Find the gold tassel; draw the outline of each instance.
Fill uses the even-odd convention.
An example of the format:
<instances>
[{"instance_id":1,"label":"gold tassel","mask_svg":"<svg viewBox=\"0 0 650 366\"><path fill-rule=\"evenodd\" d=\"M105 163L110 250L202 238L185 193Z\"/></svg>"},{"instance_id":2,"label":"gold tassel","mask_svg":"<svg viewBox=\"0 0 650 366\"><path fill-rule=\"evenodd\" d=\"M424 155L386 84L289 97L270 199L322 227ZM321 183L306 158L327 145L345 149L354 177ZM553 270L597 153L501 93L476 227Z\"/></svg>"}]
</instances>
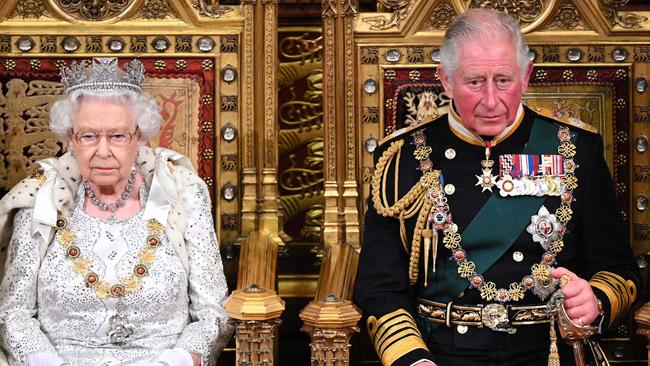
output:
<instances>
[{"instance_id":1,"label":"gold tassel","mask_svg":"<svg viewBox=\"0 0 650 366\"><path fill-rule=\"evenodd\" d=\"M555 316L551 315L550 320L550 345L548 362L548 366L560 366L560 359L557 346L557 337L555 329L555 324L554 317Z\"/></svg>"},{"instance_id":2,"label":"gold tassel","mask_svg":"<svg viewBox=\"0 0 650 366\"><path fill-rule=\"evenodd\" d=\"M424 239L424 286L427 287L428 283L428 273L429 257L429 253L431 245L432 230L428 227L422 231L422 236Z\"/></svg>"},{"instance_id":3,"label":"gold tassel","mask_svg":"<svg viewBox=\"0 0 650 366\"><path fill-rule=\"evenodd\" d=\"M437 257L438 241L438 232L437 230L433 230L433 234L431 239L432 245L432 273L436 273L436 261Z\"/></svg>"}]
</instances>

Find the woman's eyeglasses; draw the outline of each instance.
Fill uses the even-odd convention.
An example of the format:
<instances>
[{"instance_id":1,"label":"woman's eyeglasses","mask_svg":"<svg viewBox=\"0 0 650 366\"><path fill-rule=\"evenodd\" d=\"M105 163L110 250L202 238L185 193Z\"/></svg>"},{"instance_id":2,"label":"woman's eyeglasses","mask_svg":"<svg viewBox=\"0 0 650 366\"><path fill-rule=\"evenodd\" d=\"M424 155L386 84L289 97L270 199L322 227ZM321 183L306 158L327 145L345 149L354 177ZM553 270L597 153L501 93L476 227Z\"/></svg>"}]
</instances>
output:
<instances>
[{"instance_id":1,"label":"woman's eyeglasses","mask_svg":"<svg viewBox=\"0 0 650 366\"><path fill-rule=\"evenodd\" d=\"M95 131L79 131L73 134L78 144L83 147L92 147L98 145L102 136L106 137L109 144L118 147L123 147L129 145L137 134L138 130L136 126L135 132L131 133L123 131L113 131L106 133L102 133Z\"/></svg>"}]
</instances>

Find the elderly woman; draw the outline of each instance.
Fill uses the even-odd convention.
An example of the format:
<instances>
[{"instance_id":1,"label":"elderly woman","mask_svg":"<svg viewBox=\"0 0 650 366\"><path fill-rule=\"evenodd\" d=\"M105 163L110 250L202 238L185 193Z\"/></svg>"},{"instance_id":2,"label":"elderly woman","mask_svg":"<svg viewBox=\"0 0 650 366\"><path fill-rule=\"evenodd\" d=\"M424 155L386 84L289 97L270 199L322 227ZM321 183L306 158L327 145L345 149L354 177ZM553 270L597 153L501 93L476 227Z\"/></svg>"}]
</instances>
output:
<instances>
[{"instance_id":1,"label":"elderly woman","mask_svg":"<svg viewBox=\"0 0 650 366\"><path fill-rule=\"evenodd\" d=\"M148 148L143 144L160 129L161 116L156 101L141 90L144 79L144 67L134 60L121 71L115 58L94 59L91 65L77 64L61 71L66 96L52 106L50 129L69 145L69 152L60 157L39 161L40 171L20 183L0 201L0 233L11 233L6 270L0 289L0 340L11 365L139 365L202 365L214 358L231 334L223 306L227 290L214 229L208 190L185 157L170 150Z\"/></svg>"}]
</instances>

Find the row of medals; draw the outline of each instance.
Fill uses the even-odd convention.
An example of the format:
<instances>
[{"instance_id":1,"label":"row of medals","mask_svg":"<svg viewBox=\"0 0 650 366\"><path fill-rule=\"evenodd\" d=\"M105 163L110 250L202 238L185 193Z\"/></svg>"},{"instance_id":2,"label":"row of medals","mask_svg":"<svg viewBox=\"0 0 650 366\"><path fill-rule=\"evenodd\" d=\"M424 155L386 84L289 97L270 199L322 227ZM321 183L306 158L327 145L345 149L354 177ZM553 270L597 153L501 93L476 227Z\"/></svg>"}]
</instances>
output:
<instances>
[{"instance_id":1,"label":"row of medals","mask_svg":"<svg viewBox=\"0 0 650 366\"><path fill-rule=\"evenodd\" d=\"M537 177L531 177L525 176L514 178L507 172L503 174L500 178L492 174L493 160L486 159L481 161L482 169L482 175L475 175L478 180L475 186L481 186L483 191L487 190L491 192L494 186L498 187L499 193L502 197L511 196L560 196L562 192L561 176L544 175Z\"/></svg>"}]
</instances>

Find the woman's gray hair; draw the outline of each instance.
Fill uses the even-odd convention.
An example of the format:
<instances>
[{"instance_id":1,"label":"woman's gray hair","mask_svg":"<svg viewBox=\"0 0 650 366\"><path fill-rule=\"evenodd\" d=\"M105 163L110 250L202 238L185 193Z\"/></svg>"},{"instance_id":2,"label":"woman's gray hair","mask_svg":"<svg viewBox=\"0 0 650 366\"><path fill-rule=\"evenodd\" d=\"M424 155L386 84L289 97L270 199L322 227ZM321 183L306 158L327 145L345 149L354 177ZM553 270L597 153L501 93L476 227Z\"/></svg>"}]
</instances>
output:
<instances>
[{"instance_id":1,"label":"woman's gray hair","mask_svg":"<svg viewBox=\"0 0 650 366\"><path fill-rule=\"evenodd\" d=\"M473 40L492 41L496 39L501 40L512 41L516 45L517 60L522 76L526 75L530 61L528 55L529 49L520 30L519 25L515 19L507 14L496 10L488 9L471 9L456 17L452 22L446 32L443 44L440 50L441 61L440 63L449 78L452 78L456 70L458 62L458 51L463 41L468 40Z\"/></svg>"},{"instance_id":2,"label":"woman's gray hair","mask_svg":"<svg viewBox=\"0 0 650 366\"><path fill-rule=\"evenodd\" d=\"M159 131L162 121L162 117L160 112L160 108L155 98L145 92L139 93L130 90L120 89L116 89L109 91L96 91L85 89L78 89L65 96L53 104L50 111L50 128L60 141L66 144L70 133L73 127L76 116L80 109L81 105L85 99L101 100L102 101L116 103L131 109L132 115L141 136L140 141L142 144Z\"/></svg>"}]
</instances>

